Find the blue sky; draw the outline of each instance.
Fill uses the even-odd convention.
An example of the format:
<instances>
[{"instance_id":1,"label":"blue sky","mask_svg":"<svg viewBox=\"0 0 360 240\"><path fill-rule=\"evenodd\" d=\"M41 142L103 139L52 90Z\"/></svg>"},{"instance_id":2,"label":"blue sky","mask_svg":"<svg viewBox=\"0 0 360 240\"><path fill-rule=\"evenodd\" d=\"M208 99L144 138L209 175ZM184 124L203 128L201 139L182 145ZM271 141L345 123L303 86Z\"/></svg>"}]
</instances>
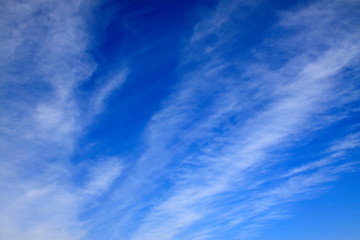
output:
<instances>
[{"instance_id":1,"label":"blue sky","mask_svg":"<svg viewBox=\"0 0 360 240\"><path fill-rule=\"evenodd\" d=\"M360 130L360 83L359 79L360 53L360 0L270 1L157 0L151 1L51 0L15 1L5 0L0 2L0 162L0 240L231 240L360 240L360 180L359 176Z\"/></svg>"}]
</instances>

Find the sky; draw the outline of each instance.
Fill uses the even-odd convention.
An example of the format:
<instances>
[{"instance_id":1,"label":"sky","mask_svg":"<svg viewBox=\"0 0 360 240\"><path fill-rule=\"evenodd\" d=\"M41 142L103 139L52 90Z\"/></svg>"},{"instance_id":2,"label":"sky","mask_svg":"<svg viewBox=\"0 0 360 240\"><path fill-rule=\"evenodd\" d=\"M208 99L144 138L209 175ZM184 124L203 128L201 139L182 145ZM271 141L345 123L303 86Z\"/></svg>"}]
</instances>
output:
<instances>
[{"instance_id":1,"label":"sky","mask_svg":"<svg viewBox=\"0 0 360 240\"><path fill-rule=\"evenodd\" d=\"M0 240L294 240L360 240L360 0L257 0L62 0L0 0Z\"/></svg>"}]
</instances>

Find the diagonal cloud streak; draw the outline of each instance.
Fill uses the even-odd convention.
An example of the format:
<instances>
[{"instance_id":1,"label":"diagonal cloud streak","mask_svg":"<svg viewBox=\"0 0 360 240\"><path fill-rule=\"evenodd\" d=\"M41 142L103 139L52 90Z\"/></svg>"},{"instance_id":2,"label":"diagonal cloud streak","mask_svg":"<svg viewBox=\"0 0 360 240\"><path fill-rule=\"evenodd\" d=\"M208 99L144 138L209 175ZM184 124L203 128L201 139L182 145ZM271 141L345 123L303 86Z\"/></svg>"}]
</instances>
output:
<instances>
[{"instance_id":1,"label":"diagonal cloud streak","mask_svg":"<svg viewBox=\"0 0 360 240\"><path fill-rule=\"evenodd\" d=\"M1 161L0 178L0 239L18 240L67 239L71 240L92 239L171 240L182 239L248 239L257 234L260 229L276 220L288 218L295 202L318 196L344 173L358 170L360 161L356 156L360 141L360 126L355 123L360 97L359 82L355 75L360 59L360 35L359 18L352 9L360 8L359 0L331 1L316 1L281 12L267 12L276 16L276 21L262 24L261 33L254 33L250 20L265 8L266 1L254 3L250 1L220 1L215 9L205 13L206 17L198 22L182 51L177 71L179 81L147 122L135 161L125 161L118 156L73 156L79 143L107 107L112 98L127 80L130 70L123 66L97 78L97 63L91 53L95 46L96 27L91 26L101 3L97 1L67 1L63 2L36 0L31 2L15 1L0 2L0 75L0 157ZM341 130L330 138L323 131L331 131L341 125ZM149 15L153 10L140 10Z\"/></svg>"},{"instance_id":2,"label":"diagonal cloud streak","mask_svg":"<svg viewBox=\"0 0 360 240\"><path fill-rule=\"evenodd\" d=\"M184 73L184 80L177 88L175 92L164 104L164 108L151 119L147 136L149 151L140 159L138 179L144 178L140 184L146 181L157 181L158 172L166 172L172 187L149 208L149 213L131 239L217 239L216 235L231 228L241 227L238 235L245 237L253 232L266 220L280 218L285 215L276 213L279 206L302 199L304 195L319 191L324 183L335 180L341 172L350 171L356 166L357 162L338 163L341 153L336 151L331 162L323 163L316 159L303 168L288 169L289 173L276 180L269 178L269 172L288 159L275 156L277 151L284 152L294 144L314 135L318 131L348 117L352 110L339 111L360 98L354 82L344 83L341 77L344 70L352 67L359 56L359 29L349 11L353 7L358 5L357 1L333 2L329 3L317 2L291 13L283 13L278 25L273 30L288 28L300 30L281 39L268 39L277 42L271 51L276 55L280 51L289 52L287 60L274 70L260 60L244 67L239 58L223 60L225 45L233 45L235 33L228 33L229 25L241 25L230 17L246 5L236 2L221 2L212 16L195 27L195 33L186 52L184 64L198 64L190 61L200 61L200 66L193 71ZM253 51L259 56L266 45L266 41ZM323 27L332 23L332 30ZM251 111L249 106L259 111ZM208 44L211 37L214 43ZM241 196L250 196L246 200Z\"/></svg>"}]
</instances>

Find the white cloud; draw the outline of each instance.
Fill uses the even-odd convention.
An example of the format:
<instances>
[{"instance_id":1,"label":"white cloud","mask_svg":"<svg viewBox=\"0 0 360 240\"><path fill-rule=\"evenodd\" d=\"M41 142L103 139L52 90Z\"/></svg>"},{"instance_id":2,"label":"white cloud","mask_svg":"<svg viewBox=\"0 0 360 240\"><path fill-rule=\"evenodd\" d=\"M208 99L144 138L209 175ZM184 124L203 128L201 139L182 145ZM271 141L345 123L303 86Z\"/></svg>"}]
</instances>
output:
<instances>
[{"instance_id":1,"label":"white cloud","mask_svg":"<svg viewBox=\"0 0 360 240\"><path fill-rule=\"evenodd\" d=\"M88 52L93 43L92 28L89 24L98 1L19 1L0 1L0 72L1 76L0 89L0 96L2 103L0 107L1 122L0 135L1 160L0 189L1 198L0 203L0 239L16 240L23 239L35 240L50 239L81 239L86 231L80 215L88 203L107 191L115 179L120 175L122 167L119 161L110 159L89 173L89 183L85 183L87 194L74 179L79 169L69 160L79 135L90 123L85 121L89 115L93 115L104 107L106 98L125 81L126 75L120 74L119 78L111 79L104 88L97 90L100 95L83 100L78 97L79 87L90 78L96 69L96 64ZM97 109L90 108L92 98L97 99ZM93 112L87 113L89 107Z\"/></svg>"},{"instance_id":2,"label":"white cloud","mask_svg":"<svg viewBox=\"0 0 360 240\"><path fill-rule=\"evenodd\" d=\"M91 167L90 172L91 179L87 184L84 191L87 194L100 194L104 192L109 188L116 178L118 178L122 171L123 167L118 158L111 158L105 161L102 161L95 166Z\"/></svg>"},{"instance_id":3,"label":"white cloud","mask_svg":"<svg viewBox=\"0 0 360 240\"><path fill-rule=\"evenodd\" d=\"M288 58L287 63L273 70L266 66L266 59L248 66L237 65L236 60L230 64L221 58L221 48L216 49L209 57L206 50L208 45L193 42L204 36L211 34L224 34L221 39L210 44L216 45L234 41L231 34L225 40L226 32L222 28L232 24L236 26L229 18L236 3L221 2L217 11L200 25L214 25L214 19L224 19L216 21L216 27L196 28L190 49L186 53L185 59L203 59L201 66L193 72L186 73L183 81L165 103L163 109L153 117L149 125L147 144L149 148L139 162L139 171L142 182L135 182L133 188L139 187L143 181L158 181L150 176L166 172L173 185L155 205L151 207L149 213L132 239L174 239L195 238L212 239L218 233L240 225L244 232L252 232L263 225L266 219L275 219L284 217L283 213L276 213L277 207L304 198L303 194L309 195L321 189L322 184L336 179L338 174L352 169L354 164L334 164L336 160L317 160L299 168L291 169L272 185L269 171L276 170L276 164L283 163L288 158L277 156L274 152L283 151L304 139L308 138L318 130L325 128L345 117L347 113L334 111L359 98L347 96L355 93L351 83L345 86L340 74L346 67L351 66L359 55L360 49L357 43L359 30L355 25L351 30L342 28L343 24L352 19L345 19L338 25L334 23L330 29L323 26L341 17L335 13L341 6L344 11L348 10L347 3L337 3L324 6L317 2L308 8L284 15L279 28L297 25L303 30L279 40L271 51L278 52L284 51ZM237 69L246 69L244 73L238 70L230 77L223 74L229 64ZM195 144L200 151L186 155L188 148ZM334 33L342 33L342 38L327 38ZM229 117L242 119L232 124L228 122ZM297 16L310 11L310 19ZM158 162L150 168L145 162L149 160ZM202 101L208 101L208 106L202 108L198 107ZM319 14L318 8L322 9L333 14ZM316 46L321 43L326 43L326 47L321 49ZM195 232L190 231L192 225L199 226ZM328 158L340 157L338 151ZM216 228L217 222L221 222L222 229ZM177 165L175 170L167 166ZM224 16L219 16L217 12L223 12ZM310 26L304 26L304 22L309 22ZM202 232L204 236L198 235L197 231ZM259 111L251 111L252 106ZM228 12L223 9L229 5ZM252 82L246 80L249 75ZM182 162L176 164L174 159ZM310 40L313 46L307 45ZM260 55L259 50L253 50Z\"/></svg>"},{"instance_id":4,"label":"white cloud","mask_svg":"<svg viewBox=\"0 0 360 240\"><path fill-rule=\"evenodd\" d=\"M341 172L351 171L357 163L352 160L341 162L344 152L355 149L359 143L358 134L351 135L324 151L320 159L302 159L298 167L278 169L289 158L276 153L313 136L318 131L348 116L348 111L335 111L360 98L354 90L351 81L345 84L340 75L344 69L356 63L359 56L359 27L348 23L353 21L344 15L357 1L315 3L306 8L283 14L276 30L296 29L295 33L285 34L283 39L267 39L253 50L255 60L249 65L242 65L238 58L224 59L221 47L238 40L226 28L238 24L239 19L232 18L239 9L247 9L244 14L253 10L254 5L237 1L221 1L214 13L197 25L186 49L182 66L189 61L202 60L199 69L184 74L182 82L175 88L175 92L162 104L162 109L152 117L145 133L144 153L112 195L96 218L111 220L107 230L115 235L127 231L130 224L143 218L137 230L129 239L211 239L223 231L241 226L245 236L270 221L288 216L278 209L292 202L311 196L328 182L336 179ZM0 176L1 205L0 239L80 239L86 237L87 223L78 220L85 207L113 187L123 172L123 163L117 157L98 160L94 166L86 166L89 176L81 188L71 180L78 168L69 161L78 134L98 114L105 110L105 104L126 79L128 70L122 69L102 81L88 101L79 104L76 89L93 74L97 66L86 51L92 43L86 20L94 3L75 1L60 3L55 1L5 2L1 3L2 46L0 46L0 62L4 79L0 86L17 93L1 107L0 149L3 167ZM268 59L271 52L286 55L286 63L275 64ZM218 36L212 44L206 44L203 40L212 35ZM0 91L1 98L7 99L6 91ZM261 51L262 46L270 48L270 53ZM234 70L229 74L225 74L230 66ZM196 232L190 227L198 224Z\"/></svg>"},{"instance_id":5,"label":"white cloud","mask_svg":"<svg viewBox=\"0 0 360 240\"><path fill-rule=\"evenodd\" d=\"M103 110L105 103L112 94L123 85L125 81L128 74L128 70L123 70L119 73L115 74L115 75L110 77L110 80L105 83L98 91L94 96L92 102L91 114L94 115L98 114Z\"/></svg>"}]
</instances>

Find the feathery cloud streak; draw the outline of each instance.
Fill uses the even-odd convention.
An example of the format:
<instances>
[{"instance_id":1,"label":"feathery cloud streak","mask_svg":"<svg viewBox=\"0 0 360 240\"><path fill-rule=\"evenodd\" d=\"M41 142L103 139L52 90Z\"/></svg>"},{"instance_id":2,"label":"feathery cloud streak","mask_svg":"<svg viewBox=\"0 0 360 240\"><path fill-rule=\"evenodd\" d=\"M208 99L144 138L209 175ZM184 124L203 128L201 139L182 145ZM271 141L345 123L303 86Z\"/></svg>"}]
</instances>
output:
<instances>
[{"instance_id":1,"label":"feathery cloud streak","mask_svg":"<svg viewBox=\"0 0 360 240\"><path fill-rule=\"evenodd\" d=\"M184 73L183 81L164 104L164 108L153 117L149 125L148 140L150 150L140 161L140 171L149 172L141 175L152 176L164 171L171 183L170 189L150 208L149 213L132 239L218 239L227 230L235 228L239 235L233 237L245 236L270 219L282 218L284 214L277 212L281 205L302 199L306 196L321 189L324 183L334 180L340 172L352 170L358 159L341 162L341 147L332 154L324 154L323 160L314 160L301 167L296 167L274 179L273 172L281 172L281 163L291 160L278 154L285 153L295 144L307 138L314 138L320 129L326 128L351 115L351 104L360 99L355 80L345 83L342 77L343 71L356 66L359 53L359 29L353 15L348 12L360 3L353 1L324 3L316 2L305 8L282 14L278 25L271 30L275 33L281 30L284 36L266 39L253 49L252 64L246 66L238 56L230 57L226 46L236 46L241 35L230 31L240 27L242 21L233 17L244 9L253 8L244 2L220 2L214 14L195 27L195 31L184 56L185 64L197 64L195 70ZM269 59L260 59L266 54L273 54L272 66L266 63ZM277 64L276 56L281 53L286 60ZM309 161L301 158L299 163ZM337 146L347 145L346 141ZM146 164L151 161L153 168Z\"/></svg>"},{"instance_id":2,"label":"feathery cloud streak","mask_svg":"<svg viewBox=\"0 0 360 240\"><path fill-rule=\"evenodd\" d=\"M317 196L344 173L357 170L360 129L356 122L360 93L356 73L360 55L358 16L354 10L360 6L359 1L318 1L300 6L294 4L292 8L281 12L264 0L255 4L248 1L220 1L215 9L203 13L206 17L197 22L182 51L177 72L179 81L148 121L136 153L136 159L109 155L107 148L99 153L77 156L74 150L83 142L91 146L95 140L86 138L87 129L97 128L103 112L112 107L107 104L127 80L129 72L145 71L141 76L148 76L147 68L133 69L143 65L133 63L143 58L147 51L137 51L129 68L99 70L93 53L98 43L96 37L97 30L90 25L96 21L99 2L67 1L63 3L39 0L26 3L19 1L1 3L1 35L0 58L1 70L0 142L1 156L0 192L3 197L0 201L0 239L131 239L135 240L182 239L247 239L274 220L289 217L291 211L287 211L295 202ZM131 18L150 16L156 8L139 9ZM262 15L272 14L271 21L262 21ZM145 39L152 39L152 33ZM119 137L118 141L128 141Z\"/></svg>"},{"instance_id":3,"label":"feathery cloud streak","mask_svg":"<svg viewBox=\"0 0 360 240\"><path fill-rule=\"evenodd\" d=\"M122 85L126 77L124 71L114 78L109 78L104 87L100 86L88 100L82 100L77 97L83 83L89 80L96 69L96 63L88 52L92 44L91 28L90 23L95 6L99 4L94 1L2 1L0 18L1 34L0 60L1 68L1 138L1 201L0 239L81 239L84 232L84 225L80 220L79 215L88 202L104 192L121 173L121 162L118 158L105 159L91 170L84 170L71 163L72 151L85 126L89 125L93 116L101 112L108 97L111 93ZM78 171L88 172L90 181L81 186L73 181ZM91 99L95 99L93 105Z\"/></svg>"}]
</instances>

